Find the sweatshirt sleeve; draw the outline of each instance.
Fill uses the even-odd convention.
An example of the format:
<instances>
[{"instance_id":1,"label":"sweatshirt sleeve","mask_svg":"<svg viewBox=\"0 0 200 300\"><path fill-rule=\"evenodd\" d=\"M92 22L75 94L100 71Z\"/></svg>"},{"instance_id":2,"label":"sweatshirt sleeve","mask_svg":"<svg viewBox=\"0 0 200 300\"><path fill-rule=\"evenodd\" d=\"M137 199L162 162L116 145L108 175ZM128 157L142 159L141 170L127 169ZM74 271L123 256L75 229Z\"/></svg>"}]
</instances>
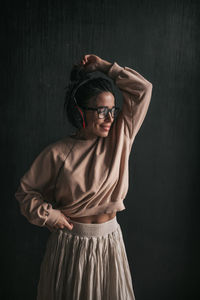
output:
<instances>
[{"instance_id":1,"label":"sweatshirt sleeve","mask_svg":"<svg viewBox=\"0 0 200 300\"><path fill-rule=\"evenodd\" d=\"M147 113L147 112L151 98L153 84L146 79L136 71L128 67L123 67L119 66L115 61L110 68L108 72L108 77L112 78L117 87L121 90L123 96L123 100L122 109L118 116L119 120L124 121L124 127L125 133L129 138L132 143L141 126Z\"/></svg>"},{"instance_id":2,"label":"sweatshirt sleeve","mask_svg":"<svg viewBox=\"0 0 200 300\"><path fill-rule=\"evenodd\" d=\"M31 223L38 226L45 226L50 227L56 224L61 214L61 210L53 209L52 204L48 202L53 191L55 182L56 176L58 172L58 168L61 163L57 151L53 151L51 145L49 145L37 156L28 170L20 180L20 183L16 192L15 193L16 198L19 203L21 212L28 220Z\"/></svg>"}]
</instances>

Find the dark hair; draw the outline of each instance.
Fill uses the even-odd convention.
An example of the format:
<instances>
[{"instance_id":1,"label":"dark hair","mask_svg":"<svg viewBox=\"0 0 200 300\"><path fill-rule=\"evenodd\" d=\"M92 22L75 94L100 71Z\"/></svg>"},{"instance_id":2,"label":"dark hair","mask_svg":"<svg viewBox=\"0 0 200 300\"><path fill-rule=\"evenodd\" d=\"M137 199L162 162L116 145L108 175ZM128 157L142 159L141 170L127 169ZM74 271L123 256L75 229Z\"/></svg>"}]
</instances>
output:
<instances>
[{"instance_id":1,"label":"dark hair","mask_svg":"<svg viewBox=\"0 0 200 300\"><path fill-rule=\"evenodd\" d=\"M64 108L68 121L75 127L80 129L82 126L82 118L79 111L76 107L74 96L78 105L83 106L89 106L91 102L91 97L95 97L92 101L95 101L98 95L103 92L108 92L112 93L115 98L115 95L111 81L103 77L99 77L93 78L91 73L85 72L82 66L74 65L70 73L70 81L66 88L67 89L65 97ZM86 121L84 109L80 108L83 112L85 120ZM88 81L84 83L87 79Z\"/></svg>"}]
</instances>

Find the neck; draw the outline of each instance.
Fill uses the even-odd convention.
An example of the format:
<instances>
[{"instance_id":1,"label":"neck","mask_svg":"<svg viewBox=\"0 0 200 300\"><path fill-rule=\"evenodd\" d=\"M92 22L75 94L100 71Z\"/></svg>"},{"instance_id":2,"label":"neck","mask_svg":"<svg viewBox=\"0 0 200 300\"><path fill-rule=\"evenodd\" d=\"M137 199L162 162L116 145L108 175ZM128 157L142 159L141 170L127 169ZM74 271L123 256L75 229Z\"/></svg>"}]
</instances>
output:
<instances>
[{"instance_id":1,"label":"neck","mask_svg":"<svg viewBox=\"0 0 200 300\"><path fill-rule=\"evenodd\" d=\"M90 134L91 133L89 133L83 128L79 130L77 130L76 134L75 132L75 137L78 138L85 140L89 140L94 139L95 136Z\"/></svg>"}]
</instances>

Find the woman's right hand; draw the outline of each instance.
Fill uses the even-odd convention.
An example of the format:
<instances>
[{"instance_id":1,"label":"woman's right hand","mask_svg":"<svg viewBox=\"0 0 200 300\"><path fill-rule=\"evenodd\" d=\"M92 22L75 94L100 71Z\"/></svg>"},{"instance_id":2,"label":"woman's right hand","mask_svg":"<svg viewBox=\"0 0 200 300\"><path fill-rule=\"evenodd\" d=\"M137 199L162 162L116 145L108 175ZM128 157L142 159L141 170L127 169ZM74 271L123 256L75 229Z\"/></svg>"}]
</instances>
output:
<instances>
[{"instance_id":1,"label":"woman's right hand","mask_svg":"<svg viewBox=\"0 0 200 300\"><path fill-rule=\"evenodd\" d=\"M71 222L71 224L69 223L70 219L70 218L66 216L62 213L61 213L60 217L56 224L54 226L55 229L62 229L66 227L67 228L71 230L73 229L73 225Z\"/></svg>"}]
</instances>

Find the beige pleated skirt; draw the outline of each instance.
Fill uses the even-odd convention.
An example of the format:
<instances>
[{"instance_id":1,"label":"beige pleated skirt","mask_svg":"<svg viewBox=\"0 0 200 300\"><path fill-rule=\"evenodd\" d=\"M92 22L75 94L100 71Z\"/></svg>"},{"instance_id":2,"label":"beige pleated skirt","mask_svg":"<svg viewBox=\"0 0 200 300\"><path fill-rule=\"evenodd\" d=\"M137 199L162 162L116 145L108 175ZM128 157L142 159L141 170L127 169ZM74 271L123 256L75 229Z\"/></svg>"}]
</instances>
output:
<instances>
[{"instance_id":1,"label":"beige pleated skirt","mask_svg":"<svg viewBox=\"0 0 200 300\"><path fill-rule=\"evenodd\" d=\"M97 224L79 223L72 220L70 222L74 225L72 231L66 228L62 229L57 229L51 232L47 242L46 249L40 268L40 276L37 289L37 300L135 300L130 270L125 247L121 229L116 217L104 223Z\"/></svg>"}]
</instances>

